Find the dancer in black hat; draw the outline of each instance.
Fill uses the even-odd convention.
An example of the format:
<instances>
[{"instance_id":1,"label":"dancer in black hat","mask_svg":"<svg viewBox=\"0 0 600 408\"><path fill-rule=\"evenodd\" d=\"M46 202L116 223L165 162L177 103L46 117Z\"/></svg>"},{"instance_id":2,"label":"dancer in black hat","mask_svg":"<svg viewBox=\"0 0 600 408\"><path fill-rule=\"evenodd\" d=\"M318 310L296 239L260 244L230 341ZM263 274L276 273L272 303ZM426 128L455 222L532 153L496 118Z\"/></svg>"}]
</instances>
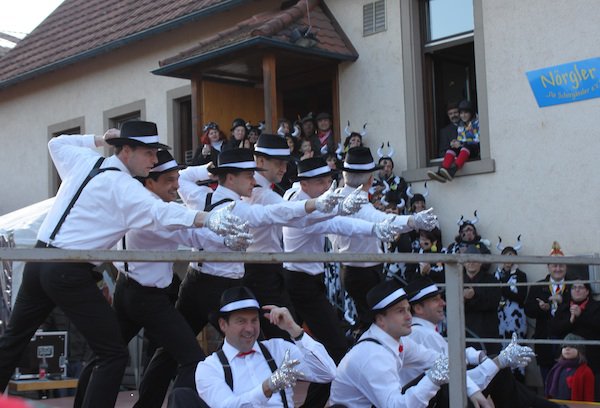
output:
<instances>
[{"instance_id":1,"label":"dancer in black hat","mask_svg":"<svg viewBox=\"0 0 600 408\"><path fill-rule=\"evenodd\" d=\"M108 249L113 247L128 230L161 227L179 228L208 226L213 230L222 233L241 223L240 219L224 213L207 215L203 213L189 210L179 205L158 200L131 176L146 176L157 161L157 149L169 147L160 143L156 125L150 122L133 121L124 123L121 132L109 129L104 136L84 135L66 135L51 139L48 146L62 181L56 200L39 230L37 247L50 247L64 249ZM83 407L108 407L114 405L127 359L127 351L119 325L112 309L96 286L94 263L46 262L28 262L25 267L22 282L7 330L0 340L0 390L5 388L20 357L33 334L55 306L60 307L86 339L98 357L85 394L81 399ZM96 152L96 148L109 145L116 146L114 155L105 160Z\"/></svg>"}]
</instances>

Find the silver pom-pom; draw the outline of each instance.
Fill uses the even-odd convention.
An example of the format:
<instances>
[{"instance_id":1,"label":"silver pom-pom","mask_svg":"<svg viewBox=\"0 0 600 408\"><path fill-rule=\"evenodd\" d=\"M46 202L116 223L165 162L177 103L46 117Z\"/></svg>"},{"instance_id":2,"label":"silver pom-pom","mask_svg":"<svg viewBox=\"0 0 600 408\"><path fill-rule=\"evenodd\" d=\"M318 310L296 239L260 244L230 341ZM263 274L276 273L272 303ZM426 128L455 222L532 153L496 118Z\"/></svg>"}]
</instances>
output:
<instances>
[{"instance_id":1,"label":"silver pom-pom","mask_svg":"<svg viewBox=\"0 0 600 408\"><path fill-rule=\"evenodd\" d=\"M303 376L303 373L295 368L299 363L298 359L293 361L290 357L290 352L289 349L285 352L283 361L278 369L274 372L271 375L268 382L269 389L273 392L277 392L286 388L295 386L297 379Z\"/></svg>"},{"instance_id":2,"label":"silver pom-pom","mask_svg":"<svg viewBox=\"0 0 600 408\"><path fill-rule=\"evenodd\" d=\"M531 361L535 354L531 348L527 346L522 346L517 343L518 337L516 332L513 333L511 343L503 350L502 350L498 356L498 361L501 368L509 367L514 368L527 366Z\"/></svg>"},{"instance_id":3,"label":"silver pom-pom","mask_svg":"<svg viewBox=\"0 0 600 408\"><path fill-rule=\"evenodd\" d=\"M433 383L439 386L449 383L449 361L447 355L442 355L436 359L430 369L426 371L426 374Z\"/></svg>"},{"instance_id":4,"label":"silver pom-pom","mask_svg":"<svg viewBox=\"0 0 600 408\"><path fill-rule=\"evenodd\" d=\"M340 192L336 192L337 183L334 180L331 187L324 193L315 199L316 210L325 213L329 213L345 198Z\"/></svg>"},{"instance_id":5,"label":"silver pom-pom","mask_svg":"<svg viewBox=\"0 0 600 408\"><path fill-rule=\"evenodd\" d=\"M361 194L363 185L361 185L348 195L343 200L340 204L338 214L344 216L351 215L359 211L362 207L364 205L368 203L368 198L363 194Z\"/></svg>"},{"instance_id":6,"label":"silver pom-pom","mask_svg":"<svg viewBox=\"0 0 600 408\"><path fill-rule=\"evenodd\" d=\"M417 213L412 216L413 222L413 228L416 230L425 230L430 231L437 227L439 229L439 222L436 215L433 214L433 208L423 211Z\"/></svg>"}]
</instances>

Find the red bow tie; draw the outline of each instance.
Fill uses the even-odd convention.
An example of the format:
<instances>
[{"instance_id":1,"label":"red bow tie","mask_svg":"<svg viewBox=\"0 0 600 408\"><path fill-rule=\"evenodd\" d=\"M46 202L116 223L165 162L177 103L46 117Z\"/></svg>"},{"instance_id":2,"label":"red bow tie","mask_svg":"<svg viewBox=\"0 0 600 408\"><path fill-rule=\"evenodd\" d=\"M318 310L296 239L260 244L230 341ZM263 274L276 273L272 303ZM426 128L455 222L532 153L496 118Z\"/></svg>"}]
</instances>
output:
<instances>
[{"instance_id":1,"label":"red bow tie","mask_svg":"<svg viewBox=\"0 0 600 408\"><path fill-rule=\"evenodd\" d=\"M251 351L243 352L239 352L237 355L237 357L244 357L251 354L255 353L255 350L249 350Z\"/></svg>"},{"instance_id":2,"label":"red bow tie","mask_svg":"<svg viewBox=\"0 0 600 408\"><path fill-rule=\"evenodd\" d=\"M404 345L400 344L398 349L399 353L402 353L403 351L403 346Z\"/></svg>"}]
</instances>

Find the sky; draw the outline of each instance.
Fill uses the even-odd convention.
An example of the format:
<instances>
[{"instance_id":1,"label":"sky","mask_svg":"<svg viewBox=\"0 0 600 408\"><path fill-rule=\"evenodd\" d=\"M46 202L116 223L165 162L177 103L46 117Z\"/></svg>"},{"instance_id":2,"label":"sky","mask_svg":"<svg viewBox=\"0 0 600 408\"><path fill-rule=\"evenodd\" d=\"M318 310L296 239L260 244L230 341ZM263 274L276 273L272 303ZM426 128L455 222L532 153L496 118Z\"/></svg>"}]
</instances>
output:
<instances>
[{"instance_id":1,"label":"sky","mask_svg":"<svg viewBox=\"0 0 600 408\"><path fill-rule=\"evenodd\" d=\"M30 32L50 14L64 0L0 0L0 32L2 32L21 38Z\"/></svg>"}]
</instances>

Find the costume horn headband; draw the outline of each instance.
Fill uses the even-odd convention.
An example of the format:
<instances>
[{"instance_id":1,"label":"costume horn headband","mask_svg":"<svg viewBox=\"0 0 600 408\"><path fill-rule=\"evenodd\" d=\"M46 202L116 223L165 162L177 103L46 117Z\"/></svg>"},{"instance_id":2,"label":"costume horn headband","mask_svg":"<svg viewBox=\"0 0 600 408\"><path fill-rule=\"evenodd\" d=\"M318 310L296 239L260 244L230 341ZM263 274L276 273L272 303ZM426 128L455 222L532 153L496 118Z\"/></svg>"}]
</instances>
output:
<instances>
[{"instance_id":1,"label":"costume horn headband","mask_svg":"<svg viewBox=\"0 0 600 408\"><path fill-rule=\"evenodd\" d=\"M519 251L522 248L521 235L520 233L517 238L517 242L516 244L512 246L515 250L515 251ZM496 246L496 247L501 253L505 248L506 247L502 244L502 240L500 236L498 236L498 243Z\"/></svg>"},{"instance_id":2,"label":"costume horn headband","mask_svg":"<svg viewBox=\"0 0 600 408\"><path fill-rule=\"evenodd\" d=\"M412 183L410 183L406 191L406 193L409 198L413 198L414 196L414 194L412 192ZM424 187L425 191L422 194L424 198L427 198L429 194L429 191L427 186L427 182L424 183ZM462 220L462 215L461 218Z\"/></svg>"},{"instance_id":3,"label":"costume horn headband","mask_svg":"<svg viewBox=\"0 0 600 408\"><path fill-rule=\"evenodd\" d=\"M380 158L380 159L385 157L392 158L394 153L394 150L392 146L391 148L389 141L387 143L387 147L388 153L386 156L383 151L384 147L384 143L382 142L381 146L377 150L378 157Z\"/></svg>"},{"instance_id":4,"label":"costume horn headband","mask_svg":"<svg viewBox=\"0 0 600 408\"><path fill-rule=\"evenodd\" d=\"M464 217L462 214L461 216L457 222L457 225L461 226L466 223L470 223L470 224L474 225L478 223L479 219L477 215L477 210L475 210L474 213L474 218L475 219L466 221L465 222Z\"/></svg>"},{"instance_id":5,"label":"costume horn headband","mask_svg":"<svg viewBox=\"0 0 600 408\"><path fill-rule=\"evenodd\" d=\"M349 136L353 133L350 130L350 122L348 119L347 125L344 130L344 133L348 136ZM363 129L360 133L358 132L363 138L366 137L367 133L366 126L367 128L367 122L365 122L363 126ZM393 155L393 151L392 149L392 153Z\"/></svg>"}]
</instances>

